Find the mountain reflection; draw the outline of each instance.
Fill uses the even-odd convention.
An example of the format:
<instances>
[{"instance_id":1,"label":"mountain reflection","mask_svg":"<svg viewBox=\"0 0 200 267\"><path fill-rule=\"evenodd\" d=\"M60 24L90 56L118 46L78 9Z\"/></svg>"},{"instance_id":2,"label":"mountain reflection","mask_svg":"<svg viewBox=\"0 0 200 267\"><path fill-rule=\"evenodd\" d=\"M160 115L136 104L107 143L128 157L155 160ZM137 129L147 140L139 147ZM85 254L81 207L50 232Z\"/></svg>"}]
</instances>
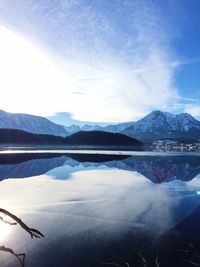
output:
<instances>
[{"instance_id":1,"label":"mountain reflection","mask_svg":"<svg viewBox=\"0 0 200 267\"><path fill-rule=\"evenodd\" d=\"M195 156L134 156L112 155L101 155L79 154L50 154L46 153L42 154L36 153L33 154L29 153L24 154L14 154L0 155L0 180L11 178L22 178L41 175L46 173L53 169L63 166L68 166L72 167L69 172L73 173L77 169L75 168L82 169L101 167L108 168L114 168L137 172L141 174L155 183L168 182L174 180L190 181L200 173L200 158Z\"/></svg>"}]
</instances>

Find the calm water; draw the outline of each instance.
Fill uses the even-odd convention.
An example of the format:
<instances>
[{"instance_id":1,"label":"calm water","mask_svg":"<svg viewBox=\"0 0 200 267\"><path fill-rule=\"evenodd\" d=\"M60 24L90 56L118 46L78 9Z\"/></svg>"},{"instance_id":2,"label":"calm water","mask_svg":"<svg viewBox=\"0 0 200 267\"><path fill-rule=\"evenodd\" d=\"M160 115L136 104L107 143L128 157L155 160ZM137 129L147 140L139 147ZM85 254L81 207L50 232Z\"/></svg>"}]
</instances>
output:
<instances>
[{"instance_id":1,"label":"calm water","mask_svg":"<svg viewBox=\"0 0 200 267\"><path fill-rule=\"evenodd\" d=\"M0 207L10 211L19 217L30 226L38 229L45 234L45 238L39 239L31 239L29 235L17 225L13 225L0 221L0 245L13 249L15 253L26 253L25 267L76 267L124 266L128 267L149 266L200 266L200 157L196 155L154 155L150 154L129 156L125 155L95 155L47 153L29 153L13 154L0 154ZM21 266L17 258L9 253L1 251L0 256L0 267ZM6 221L12 221L6 217Z\"/></svg>"}]
</instances>

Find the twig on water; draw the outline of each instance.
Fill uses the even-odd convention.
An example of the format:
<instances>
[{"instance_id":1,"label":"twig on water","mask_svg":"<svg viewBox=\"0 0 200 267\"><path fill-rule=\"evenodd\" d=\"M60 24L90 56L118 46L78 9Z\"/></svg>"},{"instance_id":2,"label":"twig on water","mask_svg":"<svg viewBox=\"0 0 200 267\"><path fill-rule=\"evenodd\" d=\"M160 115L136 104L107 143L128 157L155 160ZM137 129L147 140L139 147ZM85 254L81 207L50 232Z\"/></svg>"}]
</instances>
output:
<instances>
[{"instance_id":1,"label":"twig on water","mask_svg":"<svg viewBox=\"0 0 200 267\"><path fill-rule=\"evenodd\" d=\"M35 237L37 238L44 237L44 236L39 230L32 228L28 227L22 220L13 214L8 211L4 209L0 208L0 213L2 213L10 217L11 218L17 223L27 232L30 234L31 238Z\"/></svg>"},{"instance_id":2,"label":"twig on water","mask_svg":"<svg viewBox=\"0 0 200 267\"><path fill-rule=\"evenodd\" d=\"M0 246L0 251L6 252L11 254L15 256L19 261L22 267L26 266L25 265L25 253L20 253L22 254L16 253L11 249L4 246Z\"/></svg>"}]
</instances>

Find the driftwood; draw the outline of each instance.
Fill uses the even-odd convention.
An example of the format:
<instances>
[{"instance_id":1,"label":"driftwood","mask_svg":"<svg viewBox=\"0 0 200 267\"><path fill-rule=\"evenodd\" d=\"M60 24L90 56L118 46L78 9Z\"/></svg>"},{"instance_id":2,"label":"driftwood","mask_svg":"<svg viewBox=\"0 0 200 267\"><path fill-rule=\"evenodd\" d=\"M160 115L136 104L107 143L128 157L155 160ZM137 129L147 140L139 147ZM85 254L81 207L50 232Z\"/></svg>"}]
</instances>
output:
<instances>
[{"instance_id":1,"label":"driftwood","mask_svg":"<svg viewBox=\"0 0 200 267\"><path fill-rule=\"evenodd\" d=\"M13 214L8 211L4 209L0 208L0 213L2 213L8 216L14 220L15 221L14 223L10 223L6 221L6 223L8 223L12 225L18 223L24 230L30 234L31 238L35 237L37 238L44 237L44 236L39 230L32 228L28 227L22 220Z\"/></svg>"},{"instance_id":2,"label":"driftwood","mask_svg":"<svg viewBox=\"0 0 200 267\"><path fill-rule=\"evenodd\" d=\"M0 208L0 213L2 213L7 216L11 218L15 222L10 222L6 220L5 221L3 217L0 217L0 221L1 220L6 223L10 225L14 225L19 224L24 230L30 234L31 238L35 237L37 238L44 237L44 236L39 230L32 228L28 227L22 220L15 215L8 211L4 209ZM0 246L0 251L12 254L14 256L18 259L22 267L25 267L25 258L26 254L24 253L17 253L15 252L10 248L4 246Z\"/></svg>"}]
</instances>

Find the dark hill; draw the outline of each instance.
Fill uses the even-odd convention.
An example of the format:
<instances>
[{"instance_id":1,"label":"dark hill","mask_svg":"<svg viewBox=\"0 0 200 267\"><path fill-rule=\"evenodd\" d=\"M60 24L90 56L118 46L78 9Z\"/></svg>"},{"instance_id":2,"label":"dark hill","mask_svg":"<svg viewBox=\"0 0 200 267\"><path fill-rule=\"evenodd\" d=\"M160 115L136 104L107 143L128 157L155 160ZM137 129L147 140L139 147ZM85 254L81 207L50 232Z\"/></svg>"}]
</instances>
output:
<instances>
[{"instance_id":1,"label":"dark hill","mask_svg":"<svg viewBox=\"0 0 200 267\"><path fill-rule=\"evenodd\" d=\"M76 145L86 145L105 146L130 146L139 145L143 144L139 141L133 138L124 135L119 133L113 133L101 131L80 131L77 133L73 134L70 136L65 138L65 139L69 144Z\"/></svg>"},{"instance_id":2,"label":"dark hill","mask_svg":"<svg viewBox=\"0 0 200 267\"><path fill-rule=\"evenodd\" d=\"M14 144L18 145L23 144L31 144L35 145L40 144L60 144L64 142L64 138L62 137L50 135L36 134L30 133L22 130L14 129L0 129L0 144Z\"/></svg>"},{"instance_id":3,"label":"dark hill","mask_svg":"<svg viewBox=\"0 0 200 267\"><path fill-rule=\"evenodd\" d=\"M130 137L120 134L97 131L86 132L82 131L65 138L63 137L51 135L35 134L16 129L0 129L0 144L9 145L53 145L74 146L78 146L82 145L89 146L134 146L141 145L142 143Z\"/></svg>"}]
</instances>

